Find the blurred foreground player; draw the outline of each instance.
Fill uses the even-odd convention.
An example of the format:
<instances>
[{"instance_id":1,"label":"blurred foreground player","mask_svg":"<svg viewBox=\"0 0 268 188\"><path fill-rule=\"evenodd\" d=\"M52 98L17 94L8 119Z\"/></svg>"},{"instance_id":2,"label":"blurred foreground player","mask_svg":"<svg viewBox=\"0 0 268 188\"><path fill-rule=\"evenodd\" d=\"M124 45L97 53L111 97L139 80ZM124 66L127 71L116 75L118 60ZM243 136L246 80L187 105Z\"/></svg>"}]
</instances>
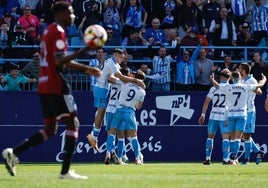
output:
<instances>
[{"instance_id":1,"label":"blurred foreground player","mask_svg":"<svg viewBox=\"0 0 268 188\"><path fill-rule=\"evenodd\" d=\"M40 71L38 87L38 91L41 101L45 126L43 129L41 129L32 136L13 148L7 148L3 150L2 155L5 161L6 167L11 176L16 176L15 164L19 162L17 155L28 149L36 146L40 144L56 134L58 126L58 121L61 120L66 124L65 143L64 149L65 151L62 167L59 178L64 179L87 179L87 176L83 176L78 174L73 171L69 170L76 143L78 137L79 121L77 117L77 109L69 85L63 76L62 72L65 66L71 68L96 76L100 76L101 72L99 69L93 68L76 62L71 59L73 59L80 54L88 50L87 46L67 56L67 44L65 30L67 27L71 25L75 18L72 6L64 1L59 1L53 6L52 10L55 20L55 22L48 26L43 35L41 45Z\"/></svg>"}]
</instances>

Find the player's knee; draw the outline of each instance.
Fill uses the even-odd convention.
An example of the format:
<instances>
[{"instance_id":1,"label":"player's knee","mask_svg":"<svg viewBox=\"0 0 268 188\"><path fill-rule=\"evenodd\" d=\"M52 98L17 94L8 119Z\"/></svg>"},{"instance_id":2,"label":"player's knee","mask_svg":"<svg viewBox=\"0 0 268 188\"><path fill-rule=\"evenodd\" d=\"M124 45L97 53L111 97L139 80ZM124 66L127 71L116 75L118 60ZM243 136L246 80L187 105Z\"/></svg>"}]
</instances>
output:
<instances>
[{"instance_id":1,"label":"player's knee","mask_svg":"<svg viewBox=\"0 0 268 188\"><path fill-rule=\"evenodd\" d=\"M57 128L55 127L50 126L46 126L44 129L44 133L45 132L47 137L49 138L55 135L56 135L57 131Z\"/></svg>"},{"instance_id":2,"label":"player's knee","mask_svg":"<svg viewBox=\"0 0 268 188\"><path fill-rule=\"evenodd\" d=\"M74 125L75 129L78 129L80 127L80 123L78 119L78 117L74 117L73 122L74 120Z\"/></svg>"}]
</instances>

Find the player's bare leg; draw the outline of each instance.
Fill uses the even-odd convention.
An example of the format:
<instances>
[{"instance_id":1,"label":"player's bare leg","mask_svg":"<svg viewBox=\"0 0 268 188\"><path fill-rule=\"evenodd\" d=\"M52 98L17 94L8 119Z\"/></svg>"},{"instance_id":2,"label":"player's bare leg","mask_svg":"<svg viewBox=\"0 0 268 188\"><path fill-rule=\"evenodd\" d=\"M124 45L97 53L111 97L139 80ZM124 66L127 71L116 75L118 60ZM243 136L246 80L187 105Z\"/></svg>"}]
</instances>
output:
<instances>
[{"instance_id":1,"label":"player's bare leg","mask_svg":"<svg viewBox=\"0 0 268 188\"><path fill-rule=\"evenodd\" d=\"M98 136L100 132L101 127L104 117L105 113L105 109L103 108L98 108L93 127L93 131L87 135L87 138L90 145L97 151L98 151Z\"/></svg>"}]
</instances>

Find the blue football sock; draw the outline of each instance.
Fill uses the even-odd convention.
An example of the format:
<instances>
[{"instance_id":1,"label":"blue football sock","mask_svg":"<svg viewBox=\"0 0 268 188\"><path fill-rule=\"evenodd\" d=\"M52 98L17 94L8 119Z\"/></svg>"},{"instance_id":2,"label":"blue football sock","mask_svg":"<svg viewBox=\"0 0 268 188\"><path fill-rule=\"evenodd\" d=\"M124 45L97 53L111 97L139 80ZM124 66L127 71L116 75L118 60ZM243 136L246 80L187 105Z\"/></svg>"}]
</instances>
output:
<instances>
[{"instance_id":1,"label":"blue football sock","mask_svg":"<svg viewBox=\"0 0 268 188\"><path fill-rule=\"evenodd\" d=\"M114 150L115 144L115 135L109 134L107 138L107 151L110 152L113 150Z\"/></svg>"},{"instance_id":2,"label":"blue football sock","mask_svg":"<svg viewBox=\"0 0 268 188\"><path fill-rule=\"evenodd\" d=\"M246 140L245 143L245 150L244 159L248 159L249 160L250 159L250 155L252 144L251 140Z\"/></svg>"},{"instance_id":3,"label":"blue football sock","mask_svg":"<svg viewBox=\"0 0 268 188\"><path fill-rule=\"evenodd\" d=\"M207 138L206 143L206 160L210 160L211 158L211 156L213 148L213 141L215 141L211 138Z\"/></svg>"},{"instance_id":4,"label":"blue football sock","mask_svg":"<svg viewBox=\"0 0 268 188\"><path fill-rule=\"evenodd\" d=\"M125 139L123 138L118 138L117 147L117 153L119 158L122 158L125 145Z\"/></svg>"},{"instance_id":5,"label":"blue football sock","mask_svg":"<svg viewBox=\"0 0 268 188\"><path fill-rule=\"evenodd\" d=\"M131 137L131 142L133 150L134 150L135 158L137 158L139 156L140 152L140 147L137 137L133 137L132 139Z\"/></svg>"},{"instance_id":6,"label":"blue football sock","mask_svg":"<svg viewBox=\"0 0 268 188\"><path fill-rule=\"evenodd\" d=\"M228 162L230 149L229 143L229 139L223 139L222 142L222 146L223 160L227 162Z\"/></svg>"},{"instance_id":7,"label":"blue football sock","mask_svg":"<svg viewBox=\"0 0 268 188\"><path fill-rule=\"evenodd\" d=\"M240 145L240 139L235 139L234 142L233 147L233 151L234 157L237 157L239 151Z\"/></svg>"}]
</instances>

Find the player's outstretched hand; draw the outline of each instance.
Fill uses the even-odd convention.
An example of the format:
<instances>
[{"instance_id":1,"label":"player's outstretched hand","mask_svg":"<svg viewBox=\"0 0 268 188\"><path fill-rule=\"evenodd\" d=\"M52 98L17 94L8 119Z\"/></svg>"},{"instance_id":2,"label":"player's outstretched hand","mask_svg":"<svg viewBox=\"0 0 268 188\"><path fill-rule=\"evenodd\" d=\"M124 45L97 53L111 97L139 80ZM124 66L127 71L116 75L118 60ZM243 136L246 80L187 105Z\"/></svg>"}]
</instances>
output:
<instances>
[{"instance_id":1,"label":"player's outstretched hand","mask_svg":"<svg viewBox=\"0 0 268 188\"><path fill-rule=\"evenodd\" d=\"M262 72L261 76L262 74L262 79L266 81L267 79L267 78Z\"/></svg>"},{"instance_id":2,"label":"player's outstretched hand","mask_svg":"<svg viewBox=\"0 0 268 188\"><path fill-rule=\"evenodd\" d=\"M210 80L210 81L214 80L214 73L213 73L209 76Z\"/></svg>"},{"instance_id":3,"label":"player's outstretched hand","mask_svg":"<svg viewBox=\"0 0 268 188\"><path fill-rule=\"evenodd\" d=\"M203 125L205 120L205 116L200 116L198 120L199 125Z\"/></svg>"},{"instance_id":4,"label":"player's outstretched hand","mask_svg":"<svg viewBox=\"0 0 268 188\"><path fill-rule=\"evenodd\" d=\"M87 74L94 75L92 76L99 77L100 76L102 72L101 71L99 68L93 67L88 67L86 71L84 72Z\"/></svg>"}]
</instances>

